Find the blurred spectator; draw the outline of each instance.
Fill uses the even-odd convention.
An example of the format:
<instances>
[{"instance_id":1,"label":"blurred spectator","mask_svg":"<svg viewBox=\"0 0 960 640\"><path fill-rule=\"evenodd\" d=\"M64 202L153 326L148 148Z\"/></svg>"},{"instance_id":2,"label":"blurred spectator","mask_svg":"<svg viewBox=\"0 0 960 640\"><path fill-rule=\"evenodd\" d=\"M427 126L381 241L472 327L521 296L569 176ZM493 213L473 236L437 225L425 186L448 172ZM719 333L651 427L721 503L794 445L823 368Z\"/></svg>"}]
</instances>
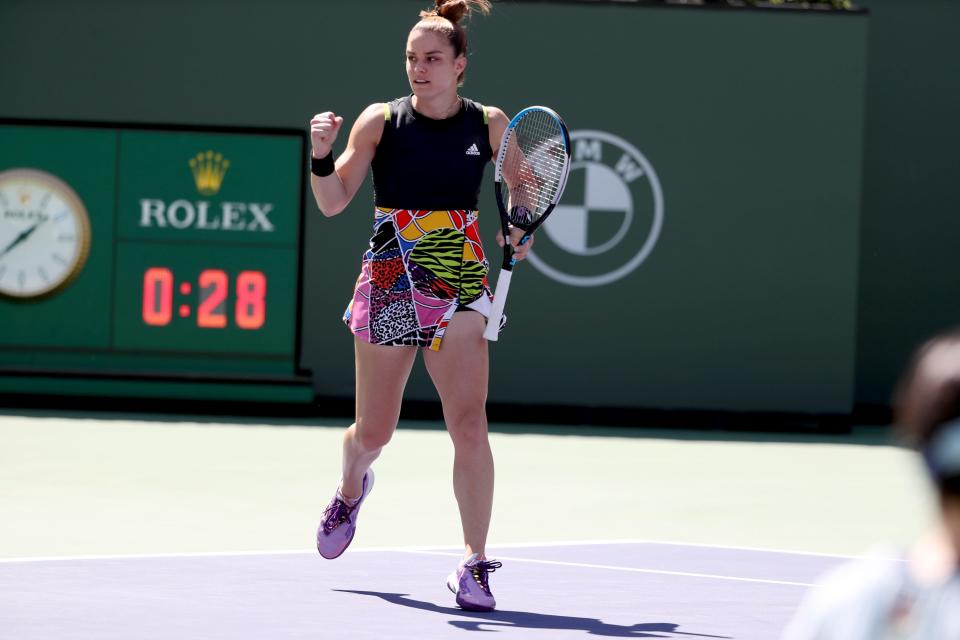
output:
<instances>
[{"instance_id":1,"label":"blurred spectator","mask_svg":"<svg viewBox=\"0 0 960 640\"><path fill-rule=\"evenodd\" d=\"M895 400L896 427L903 440L921 454L937 495L939 508L935 525L907 550L878 551L843 566L828 575L805 599L781 640L891 640L895 639L960 640L960 329L931 339L918 350L900 382Z\"/></svg>"}]
</instances>

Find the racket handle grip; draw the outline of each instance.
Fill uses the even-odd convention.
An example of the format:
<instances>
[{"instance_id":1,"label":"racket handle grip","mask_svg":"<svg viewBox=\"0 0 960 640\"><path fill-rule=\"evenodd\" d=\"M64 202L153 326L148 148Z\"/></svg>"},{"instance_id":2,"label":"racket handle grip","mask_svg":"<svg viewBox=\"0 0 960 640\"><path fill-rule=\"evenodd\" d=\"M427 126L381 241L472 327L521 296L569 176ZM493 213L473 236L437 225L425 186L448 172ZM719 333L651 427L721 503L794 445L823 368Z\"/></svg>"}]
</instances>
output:
<instances>
[{"instance_id":1,"label":"racket handle grip","mask_svg":"<svg viewBox=\"0 0 960 640\"><path fill-rule=\"evenodd\" d=\"M492 307L483 336L487 341L497 341L506 298L509 290L512 271L503 269L499 273L495 289Z\"/></svg>"}]
</instances>

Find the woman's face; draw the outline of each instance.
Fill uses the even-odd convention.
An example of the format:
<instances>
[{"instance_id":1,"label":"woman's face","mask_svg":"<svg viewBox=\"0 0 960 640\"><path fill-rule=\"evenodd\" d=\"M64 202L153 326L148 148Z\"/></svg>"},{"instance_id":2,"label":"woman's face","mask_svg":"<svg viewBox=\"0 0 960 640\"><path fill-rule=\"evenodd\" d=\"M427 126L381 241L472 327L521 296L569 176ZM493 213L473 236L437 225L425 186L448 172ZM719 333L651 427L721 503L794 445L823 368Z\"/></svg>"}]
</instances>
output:
<instances>
[{"instance_id":1,"label":"woman's face","mask_svg":"<svg viewBox=\"0 0 960 640\"><path fill-rule=\"evenodd\" d=\"M430 98L439 96L450 91L456 92L458 78L466 66L466 58L461 55L455 57L453 47L441 34L429 29L415 28L410 32L406 47L406 69L410 86L415 96L422 98Z\"/></svg>"}]
</instances>

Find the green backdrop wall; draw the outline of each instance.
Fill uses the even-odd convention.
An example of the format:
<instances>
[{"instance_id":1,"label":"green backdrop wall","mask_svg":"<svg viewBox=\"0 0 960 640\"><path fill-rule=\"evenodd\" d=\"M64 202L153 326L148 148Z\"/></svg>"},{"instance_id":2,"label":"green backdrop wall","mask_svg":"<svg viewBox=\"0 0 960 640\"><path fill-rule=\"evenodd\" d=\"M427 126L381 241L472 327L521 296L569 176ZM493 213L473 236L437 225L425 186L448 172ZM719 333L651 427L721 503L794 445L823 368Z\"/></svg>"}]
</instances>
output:
<instances>
[{"instance_id":1,"label":"green backdrop wall","mask_svg":"<svg viewBox=\"0 0 960 640\"><path fill-rule=\"evenodd\" d=\"M530 103L548 103L565 115L576 139L579 157L556 229L537 238L538 265L524 264L517 273L508 331L493 351L492 400L513 401L522 397L509 376L520 360L535 383L523 386L535 401L667 408L847 412L859 403L884 402L901 363L918 338L951 320L949 253L926 249L946 246L958 226L945 218L956 198L949 184L949 143L960 129L948 120L941 79L960 59L946 32L956 10L947 2L865 2L871 16L602 5L499 3L491 16L473 21L466 95L513 112ZM355 4L304 2L26 2L0 4L3 25L0 116L178 124L304 127L312 113L331 108L351 121L365 105L408 93L402 66L403 38L424 3L413 0L369 0L359 16ZM307 202L302 365L313 370L318 393L347 396L353 392L351 341L339 320L369 234L370 200L368 185L343 215L326 220ZM526 42L541 34L567 42L556 70L530 74L531 53L521 59L503 43ZM494 230L495 208L488 187L481 205L486 237ZM434 397L420 371L410 385L410 397ZM55 46L37 47L31 35L39 24ZM905 20L916 46L901 39ZM918 288L913 276L937 275Z\"/></svg>"},{"instance_id":2,"label":"green backdrop wall","mask_svg":"<svg viewBox=\"0 0 960 640\"><path fill-rule=\"evenodd\" d=\"M929 0L902 2L895 0L863 0L871 12L863 196L863 211L856 396L858 402L867 405L888 405L896 379L914 347L934 333L960 324L960 217L960 193L956 178L960 165L956 149L960 148L960 86L952 80L960 75L960 4L949 0Z\"/></svg>"}]
</instances>

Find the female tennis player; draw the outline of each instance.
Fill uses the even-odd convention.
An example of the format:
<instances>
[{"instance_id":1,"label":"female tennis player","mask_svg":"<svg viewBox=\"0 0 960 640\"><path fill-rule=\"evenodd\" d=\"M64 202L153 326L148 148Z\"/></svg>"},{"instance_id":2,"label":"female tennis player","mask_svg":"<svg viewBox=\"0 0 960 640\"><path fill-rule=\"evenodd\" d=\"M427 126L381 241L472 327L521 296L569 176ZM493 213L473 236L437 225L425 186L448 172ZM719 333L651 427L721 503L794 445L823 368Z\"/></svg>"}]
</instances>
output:
<instances>
[{"instance_id":1,"label":"female tennis player","mask_svg":"<svg viewBox=\"0 0 960 640\"><path fill-rule=\"evenodd\" d=\"M488 353L483 334L492 299L486 276L488 269L477 227L477 204L485 166L494 156L509 119L499 108L482 105L458 94L467 64L467 36L459 22L473 10L489 13L489 0L435 0L435 9L421 12L406 41L406 69L412 95L385 103L375 103L363 110L350 132L345 151L334 161L332 147L344 120L330 111L317 114L311 121L312 163L311 185L318 206L327 217L340 213L352 199L371 168L375 191L374 229L344 321L355 336L356 417L344 436L341 482L318 528L318 551L326 558L335 559L348 547L354 535L359 509L374 485L371 466L396 429L405 385L419 350L440 398L446 425L455 447L453 486L460 513L465 545L464 558L446 582L464 609L487 611L496 607L487 576L501 564L485 557L485 544L492 512L494 465L488 437L485 407L488 384ZM524 258L532 243L516 247L518 260ZM510 239L515 246L523 233L519 230Z\"/></svg>"},{"instance_id":2,"label":"female tennis player","mask_svg":"<svg viewBox=\"0 0 960 640\"><path fill-rule=\"evenodd\" d=\"M872 640L900 638L940 640L960 638L960 330L955 330L930 340L918 350L901 381L896 399L897 425L904 440L921 454L936 494L939 512L936 523L906 551L880 549L875 553L842 566L831 574L805 599L782 637L783 640Z\"/></svg>"}]
</instances>

